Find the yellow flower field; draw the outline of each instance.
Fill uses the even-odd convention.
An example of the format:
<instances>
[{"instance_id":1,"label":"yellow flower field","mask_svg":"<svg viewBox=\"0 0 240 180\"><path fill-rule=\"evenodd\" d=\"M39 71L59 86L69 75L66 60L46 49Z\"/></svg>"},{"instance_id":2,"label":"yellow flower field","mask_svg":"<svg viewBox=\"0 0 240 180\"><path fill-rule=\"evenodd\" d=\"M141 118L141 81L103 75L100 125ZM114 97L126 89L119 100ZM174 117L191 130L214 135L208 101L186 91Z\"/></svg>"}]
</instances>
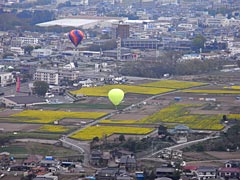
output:
<instances>
[{"instance_id":1,"label":"yellow flower field","mask_svg":"<svg viewBox=\"0 0 240 180\"><path fill-rule=\"evenodd\" d=\"M71 136L71 138L85 140L91 140L95 137L97 137L101 138L105 136L109 136L115 133L118 134L131 134L144 135L149 133L153 131L155 129L151 128L143 128L133 127L115 126L92 126L81 130Z\"/></svg>"},{"instance_id":2,"label":"yellow flower field","mask_svg":"<svg viewBox=\"0 0 240 180\"><path fill-rule=\"evenodd\" d=\"M229 119L235 119L240 120L240 114L228 114L227 117Z\"/></svg>"},{"instance_id":3,"label":"yellow flower field","mask_svg":"<svg viewBox=\"0 0 240 180\"><path fill-rule=\"evenodd\" d=\"M182 90L182 92L191 93L198 93L213 94L240 94L240 90Z\"/></svg>"},{"instance_id":4,"label":"yellow flower field","mask_svg":"<svg viewBox=\"0 0 240 180\"><path fill-rule=\"evenodd\" d=\"M240 86L231 86L232 89L240 90Z\"/></svg>"},{"instance_id":5,"label":"yellow flower field","mask_svg":"<svg viewBox=\"0 0 240 180\"><path fill-rule=\"evenodd\" d=\"M56 111L49 111L31 110L27 110L13 115L11 116L15 117L19 117L19 121L23 122L34 123L52 123L57 120L60 120L64 118L69 118L84 119L82 118L91 119L97 119L107 114L108 113L102 112L74 112Z\"/></svg>"},{"instance_id":6,"label":"yellow flower field","mask_svg":"<svg viewBox=\"0 0 240 180\"><path fill-rule=\"evenodd\" d=\"M199 107L198 105L180 104L177 104L173 105L163 109L156 113L141 120L139 123L157 123L161 122L168 123L177 123L184 124L194 129L218 130L220 130L224 127L220 122L222 115L206 115L194 114L190 114L190 112L188 109L189 107L193 108L194 107Z\"/></svg>"},{"instance_id":7,"label":"yellow flower field","mask_svg":"<svg viewBox=\"0 0 240 180\"><path fill-rule=\"evenodd\" d=\"M104 119L106 120L101 120L99 123L105 124L104 123L121 124L134 124L138 122L138 120L116 120Z\"/></svg>"},{"instance_id":8,"label":"yellow flower field","mask_svg":"<svg viewBox=\"0 0 240 180\"><path fill-rule=\"evenodd\" d=\"M140 120L103 120L99 122L102 123L106 123L127 124L146 124L165 123L169 126L171 125L168 123L179 124L184 124L194 129L216 130L220 130L224 127L221 123L220 125L220 120L222 119L222 115L209 115L191 114L191 112L188 108L195 108L200 107L200 105L186 104L175 104L160 110L159 112L153 114ZM237 115L233 116L234 115L229 115L226 117L237 117ZM240 114L238 117L240 118Z\"/></svg>"},{"instance_id":9,"label":"yellow flower field","mask_svg":"<svg viewBox=\"0 0 240 180\"><path fill-rule=\"evenodd\" d=\"M189 81L185 81L169 80L160 80L162 81L153 82L144 84L140 84L140 86L155 87L160 87L176 89L181 89L193 87L198 86L208 85L206 83L194 82Z\"/></svg>"},{"instance_id":10,"label":"yellow flower field","mask_svg":"<svg viewBox=\"0 0 240 180\"><path fill-rule=\"evenodd\" d=\"M42 132L58 133L68 133L66 132L70 131L71 128L65 126L55 125L44 125L40 127L37 131Z\"/></svg>"},{"instance_id":11,"label":"yellow flower field","mask_svg":"<svg viewBox=\"0 0 240 180\"><path fill-rule=\"evenodd\" d=\"M74 91L71 91L72 94L83 94L87 96L107 96L109 91L114 88L119 88L123 90L125 94L128 93L146 94L152 95L159 94L167 92L173 91L173 89L165 88L160 88L148 87L138 86L120 85L108 85L104 86L92 87L86 88L82 88L78 90Z\"/></svg>"}]
</instances>

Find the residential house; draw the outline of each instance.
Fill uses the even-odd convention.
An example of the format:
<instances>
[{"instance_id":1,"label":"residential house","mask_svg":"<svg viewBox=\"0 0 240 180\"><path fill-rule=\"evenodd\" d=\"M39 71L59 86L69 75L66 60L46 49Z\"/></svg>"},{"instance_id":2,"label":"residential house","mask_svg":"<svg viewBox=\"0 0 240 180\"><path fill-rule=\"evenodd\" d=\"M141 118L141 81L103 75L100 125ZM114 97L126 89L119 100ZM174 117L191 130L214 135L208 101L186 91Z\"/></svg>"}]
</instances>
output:
<instances>
[{"instance_id":1,"label":"residential house","mask_svg":"<svg viewBox=\"0 0 240 180\"><path fill-rule=\"evenodd\" d=\"M9 165L10 163L10 153L6 152L1 152L0 155L0 166L5 167Z\"/></svg>"},{"instance_id":2,"label":"residential house","mask_svg":"<svg viewBox=\"0 0 240 180\"><path fill-rule=\"evenodd\" d=\"M102 169L96 173L96 180L116 180L116 178L118 174L118 168L105 168L107 169Z\"/></svg>"},{"instance_id":3,"label":"residential house","mask_svg":"<svg viewBox=\"0 0 240 180\"><path fill-rule=\"evenodd\" d=\"M170 130L170 132L173 136L173 140L174 140L178 143L182 143L187 142L187 138L188 134L192 132L192 130L188 127L184 125L177 125L174 129Z\"/></svg>"},{"instance_id":4,"label":"residential house","mask_svg":"<svg viewBox=\"0 0 240 180\"><path fill-rule=\"evenodd\" d=\"M102 162L103 152L102 152L99 150L94 150L91 152L90 159L90 163L96 166L100 165Z\"/></svg>"},{"instance_id":5,"label":"residential house","mask_svg":"<svg viewBox=\"0 0 240 180\"><path fill-rule=\"evenodd\" d=\"M126 169L126 171L127 171L131 172L136 170L136 160L134 156L132 155L128 155L126 156L122 156L119 163L119 167L122 168L122 167Z\"/></svg>"},{"instance_id":6,"label":"residential house","mask_svg":"<svg viewBox=\"0 0 240 180\"><path fill-rule=\"evenodd\" d=\"M196 171L198 167L196 166L184 166L183 169L183 173L182 174L188 177L193 177L194 176Z\"/></svg>"},{"instance_id":7,"label":"residential house","mask_svg":"<svg viewBox=\"0 0 240 180\"><path fill-rule=\"evenodd\" d=\"M234 160L229 160L231 161L227 161L225 164L225 167L234 168L240 168L240 161Z\"/></svg>"},{"instance_id":8,"label":"residential house","mask_svg":"<svg viewBox=\"0 0 240 180\"><path fill-rule=\"evenodd\" d=\"M165 177L172 178L174 176L175 170L173 167L159 167L161 168L156 168L156 176L157 178L161 178Z\"/></svg>"},{"instance_id":9,"label":"residential house","mask_svg":"<svg viewBox=\"0 0 240 180\"><path fill-rule=\"evenodd\" d=\"M216 178L217 176L217 169L218 168L214 167L201 166L197 169L196 173L198 180L203 180L211 178Z\"/></svg>"},{"instance_id":10,"label":"residential house","mask_svg":"<svg viewBox=\"0 0 240 180\"><path fill-rule=\"evenodd\" d=\"M122 156L129 156L133 154L133 152L125 150L120 150L114 149L116 150L111 151L111 154L113 158L115 158L117 162L119 162Z\"/></svg>"},{"instance_id":11,"label":"residential house","mask_svg":"<svg viewBox=\"0 0 240 180\"><path fill-rule=\"evenodd\" d=\"M43 158L42 156L38 155L29 155L27 159L23 161L23 165L29 167L29 168L36 167L38 166L40 162Z\"/></svg>"},{"instance_id":12,"label":"residential house","mask_svg":"<svg viewBox=\"0 0 240 180\"><path fill-rule=\"evenodd\" d=\"M52 159L48 159L44 158L46 159L41 160L39 164L41 167L57 167L59 165L59 161Z\"/></svg>"},{"instance_id":13,"label":"residential house","mask_svg":"<svg viewBox=\"0 0 240 180\"><path fill-rule=\"evenodd\" d=\"M236 178L234 179L239 179L240 177L240 168L228 167L222 167L224 168L219 168L218 171L218 175L221 177L225 179Z\"/></svg>"},{"instance_id":14,"label":"residential house","mask_svg":"<svg viewBox=\"0 0 240 180\"><path fill-rule=\"evenodd\" d=\"M125 175L120 175L116 177L116 180L133 180L133 177Z\"/></svg>"},{"instance_id":15,"label":"residential house","mask_svg":"<svg viewBox=\"0 0 240 180\"><path fill-rule=\"evenodd\" d=\"M225 167L219 168L218 170L218 174L221 178L228 179L232 179L230 178L235 179L233 178L237 179L240 179L240 161L234 160L230 160L225 163Z\"/></svg>"}]
</instances>

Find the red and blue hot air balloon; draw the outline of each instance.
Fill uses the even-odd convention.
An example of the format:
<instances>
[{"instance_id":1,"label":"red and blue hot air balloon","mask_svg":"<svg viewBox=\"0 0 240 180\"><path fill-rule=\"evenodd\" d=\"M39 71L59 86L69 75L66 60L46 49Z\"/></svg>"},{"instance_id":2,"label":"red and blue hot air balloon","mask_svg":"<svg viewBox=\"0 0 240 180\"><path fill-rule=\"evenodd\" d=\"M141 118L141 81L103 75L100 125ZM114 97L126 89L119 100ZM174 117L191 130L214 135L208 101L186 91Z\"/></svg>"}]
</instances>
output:
<instances>
[{"instance_id":1,"label":"red and blue hot air balloon","mask_svg":"<svg viewBox=\"0 0 240 180\"><path fill-rule=\"evenodd\" d=\"M71 41L75 46L76 47L77 47L84 37L84 33L82 31L78 30L73 30L69 32L69 38Z\"/></svg>"}]
</instances>

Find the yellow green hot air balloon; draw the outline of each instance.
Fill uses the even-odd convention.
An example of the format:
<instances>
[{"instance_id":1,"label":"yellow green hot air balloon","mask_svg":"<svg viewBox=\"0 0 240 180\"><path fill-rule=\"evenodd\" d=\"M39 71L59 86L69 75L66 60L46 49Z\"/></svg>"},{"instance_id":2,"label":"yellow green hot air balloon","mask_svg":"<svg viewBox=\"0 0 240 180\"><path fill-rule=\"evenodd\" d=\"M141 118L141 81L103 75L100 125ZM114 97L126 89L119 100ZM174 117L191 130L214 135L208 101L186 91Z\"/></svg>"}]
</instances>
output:
<instances>
[{"instance_id":1,"label":"yellow green hot air balloon","mask_svg":"<svg viewBox=\"0 0 240 180\"><path fill-rule=\"evenodd\" d=\"M124 93L121 89L117 89L117 88L115 89L111 89L108 93L108 97L111 102L116 106L120 104L124 97Z\"/></svg>"}]
</instances>

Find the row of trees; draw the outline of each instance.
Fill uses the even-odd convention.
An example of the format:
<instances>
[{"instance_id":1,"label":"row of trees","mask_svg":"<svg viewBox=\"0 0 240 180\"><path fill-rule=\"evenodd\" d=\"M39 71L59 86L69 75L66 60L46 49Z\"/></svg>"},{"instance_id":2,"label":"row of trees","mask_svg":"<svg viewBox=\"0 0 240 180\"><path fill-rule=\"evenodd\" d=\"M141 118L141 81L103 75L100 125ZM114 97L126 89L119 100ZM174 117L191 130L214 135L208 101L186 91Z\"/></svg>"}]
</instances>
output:
<instances>
[{"instance_id":1,"label":"row of trees","mask_svg":"<svg viewBox=\"0 0 240 180\"><path fill-rule=\"evenodd\" d=\"M180 62L174 61L170 59L165 59L165 61L153 61L129 62L125 64L122 68L118 69L119 73L123 75L137 76L142 77L161 78L164 74L181 75L190 75L206 73L222 69L222 66L226 63L224 62L226 61L217 59L213 60L204 60L206 61L199 60Z\"/></svg>"}]
</instances>

